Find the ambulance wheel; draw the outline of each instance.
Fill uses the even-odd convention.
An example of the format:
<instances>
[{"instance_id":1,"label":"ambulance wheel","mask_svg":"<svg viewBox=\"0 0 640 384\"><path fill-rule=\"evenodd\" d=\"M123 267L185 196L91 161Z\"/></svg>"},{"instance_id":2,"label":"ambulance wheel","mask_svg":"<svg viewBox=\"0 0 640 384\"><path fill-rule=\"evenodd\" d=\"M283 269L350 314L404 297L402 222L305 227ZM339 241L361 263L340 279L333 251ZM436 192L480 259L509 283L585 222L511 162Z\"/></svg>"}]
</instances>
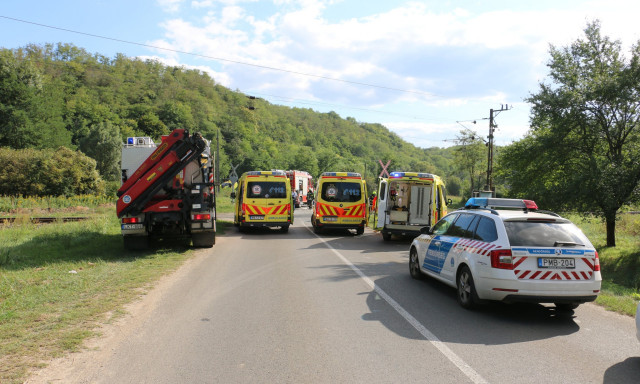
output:
<instances>
[{"instance_id":1,"label":"ambulance wheel","mask_svg":"<svg viewBox=\"0 0 640 384\"><path fill-rule=\"evenodd\" d=\"M145 250L149 248L149 243L148 236L142 236L125 235L123 238L124 248L127 250Z\"/></svg>"},{"instance_id":2,"label":"ambulance wheel","mask_svg":"<svg viewBox=\"0 0 640 384\"><path fill-rule=\"evenodd\" d=\"M204 247L208 248L212 247L215 243L215 232L205 232L199 233L192 234L192 242L194 247Z\"/></svg>"},{"instance_id":3,"label":"ambulance wheel","mask_svg":"<svg viewBox=\"0 0 640 384\"><path fill-rule=\"evenodd\" d=\"M457 299L459 303L463 308L467 309L471 309L477 306L479 302L473 279L471 272L467 266L463 266L458 273L457 278Z\"/></svg>"},{"instance_id":4,"label":"ambulance wheel","mask_svg":"<svg viewBox=\"0 0 640 384\"><path fill-rule=\"evenodd\" d=\"M554 303L555 306L557 310L562 311L572 311L577 308L580 304L581 303Z\"/></svg>"},{"instance_id":5,"label":"ambulance wheel","mask_svg":"<svg viewBox=\"0 0 640 384\"><path fill-rule=\"evenodd\" d=\"M421 280L425 277L424 276L420 269L419 265L419 261L416 248L412 247L410 251L410 255L409 266L410 274L412 278L417 280Z\"/></svg>"},{"instance_id":6,"label":"ambulance wheel","mask_svg":"<svg viewBox=\"0 0 640 384\"><path fill-rule=\"evenodd\" d=\"M289 229L289 225L285 225L280 228L281 232L287 233Z\"/></svg>"},{"instance_id":7,"label":"ambulance wheel","mask_svg":"<svg viewBox=\"0 0 640 384\"><path fill-rule=\"evenodd\" d=\"M382 233L382 237L384 241L390 241L392 236L389 232L384 231L380 232Z\"/></svg>"},{"instance_id":8,"label":"ambulance wheel","mask_svg":"<svg viewBox=\"0 0 640 384\"><path fill-rule=\"evenodd\" d=\"M356 233L357 235L361 235L363 234L365 230L364 226L363 226L356 228Z\"/></svg>"}]
</instances>

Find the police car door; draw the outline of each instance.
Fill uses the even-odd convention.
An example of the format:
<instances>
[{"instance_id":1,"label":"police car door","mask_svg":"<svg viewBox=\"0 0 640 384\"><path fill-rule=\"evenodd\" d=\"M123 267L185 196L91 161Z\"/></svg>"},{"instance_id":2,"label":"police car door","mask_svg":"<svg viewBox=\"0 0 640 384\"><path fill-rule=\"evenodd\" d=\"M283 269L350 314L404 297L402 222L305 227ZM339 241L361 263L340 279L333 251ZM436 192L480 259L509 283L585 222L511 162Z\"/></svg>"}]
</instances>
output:
<instances>
[{"instance_id":1,"label":"police car door","mask_svg":"<svg viewBox=\"0 0 640 384\"><path fill-rule=\"evenodd\" d=\"M426 251L424 251L424 257L422 265L423 269L429 272L435 273L439 275L441 273L445 257L442 253L442 246L446 236L445 235L448 230L453 224L459 215L460 214L452 214L447 216L438 222L433 228L432 236L427 247Z\"/></svg>"},{"instance_id":2,"label":"police car door","mask_svg":"<svg viewBox=\"0 0 640 384\"><path fill-rule=\"evenodd\" d=\"M442 239L441 250L445 259L443 262L443 267L441 273L442 276L451 281L455 281L455 275L456 267L463 257L464 247L455 247L456 243L464 239L470 239L472 238L480 216L470 214L462 213L449 228Z\"/></svg>"}]
</instances>

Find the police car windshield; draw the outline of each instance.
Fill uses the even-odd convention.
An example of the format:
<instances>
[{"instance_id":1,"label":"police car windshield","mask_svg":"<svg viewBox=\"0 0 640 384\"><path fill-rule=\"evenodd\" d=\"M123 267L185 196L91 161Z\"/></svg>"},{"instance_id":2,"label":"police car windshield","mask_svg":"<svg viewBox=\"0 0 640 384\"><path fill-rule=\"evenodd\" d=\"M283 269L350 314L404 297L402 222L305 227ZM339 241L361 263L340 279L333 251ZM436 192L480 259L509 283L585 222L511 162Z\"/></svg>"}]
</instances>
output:
<instances>
[{"instance_id":1,"label":"police car windshield","mask_svg":"<svg viewBox=\"0 0 640 384\"><path fill-rule=\"evenodd\" d=\"M322 199L329 202L357 202L361 200L361 188L360 183L348 182L325 182L322 186L321 195Z\"/></svg>"},{"instance_id":2,"label":"police car windshield","mask_svg":"<svg viewBox=\"0 0 640 384\"><path fill-rule=\"evenodd\" d=\"M504 224L509 240L511 246L528 246L547 247L568 246L573 245L577 246L590 245L589 241L579 229L571 223L528 222L514 221L505 221Z\"/></svg>"},{"instance_id":3,"label":"police car windshield","mask_svg":"<svg viewBox=\"0 0 640 384\"><path fill-rule=\"evenodd\" d=\"M252 182L247 182L247 198L286 198L286 182L257 181Z\"/></svg>"}]
</instances>

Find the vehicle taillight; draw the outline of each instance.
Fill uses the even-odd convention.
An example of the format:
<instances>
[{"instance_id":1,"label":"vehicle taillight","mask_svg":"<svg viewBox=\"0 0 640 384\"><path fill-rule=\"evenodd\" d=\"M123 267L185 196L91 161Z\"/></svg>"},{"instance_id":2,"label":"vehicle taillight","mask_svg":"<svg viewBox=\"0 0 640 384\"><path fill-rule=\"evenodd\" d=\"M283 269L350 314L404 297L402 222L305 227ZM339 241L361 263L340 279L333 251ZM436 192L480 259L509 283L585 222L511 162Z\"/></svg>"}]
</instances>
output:
<instances>
[{"instance_id":1,"label":"vehicle taillight","mask_svg":"<svg viewBox=\"0 0 640 384\"><path fill-rule=\"evenodd\" d=\"M126 218L122 218L122 223L125 224L130 224L139 223L140 221L138 217L132 217L128 218L124 217Z\"/></svg>"},{"instance_id":2,"label":"vehicle taillight","mask_svg":"<svg viewBox=\"0 0 640 384\"><path fill-rule=\"evenodd\" d=\"M210 220L211 216L210 214L193 214L192 216L192 220L197 221L206 221Z\"/></svg>"},{"instance_id":3,"label":"vehicle taillight","mask_svg":"<svg viewBox=\"0 0 640 384\"><path fill-rule=\"evenodd\" d=\"M512 269L514 268L512 256L512 253L510 249L503 249L501 250L494 250L490 252L491 264L492 268L505 269Z\"/></svg>"},{"instance_id":4,"label":"vehicle taillight","mask_svg":"<svg viewBox=\"0 0 640 384\"><path fill-rule=\"evenodd\" d=\"M595 259L593 269L595 271L600 271L600 265L598 252L596 250L595 255Z\"/></svg>"}]
</instances>

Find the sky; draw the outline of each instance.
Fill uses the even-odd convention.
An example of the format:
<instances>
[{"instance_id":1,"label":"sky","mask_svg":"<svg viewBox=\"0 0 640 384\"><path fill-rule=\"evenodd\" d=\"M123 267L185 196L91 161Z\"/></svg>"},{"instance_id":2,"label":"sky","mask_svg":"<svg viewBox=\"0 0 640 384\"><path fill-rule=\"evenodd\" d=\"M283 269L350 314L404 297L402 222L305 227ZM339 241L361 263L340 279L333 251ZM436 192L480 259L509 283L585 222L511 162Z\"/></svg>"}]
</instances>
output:
<instances>
[{"instance_id":1,"label":"sky","mask_svg":"<svg viewBox=\"0 0 640 384\"><path fill-rule=\"evenodd\" d=\"M423 148L452 146L462 129L471 129L483 137L488 136L490 109L504 111L494 113L496 125L495 140L496 145L507 145L522 138L529 128L530 107L525 98L538 92L541 81L548 83L549 46L562 48L583 37L586 24L599 19L603 34L622 43L624 55L640 40L637 16L640 12L640 2L632 0L539 0L497 1L459 0L398 1L392 0L148 0L0 0L0 47L14 49L31 44L70 43L96 54L112 58L119 54L207 72L219 84L278 105L313 109L323 113L334 111L344 118L350 117L360 122L382 124L410 143Z\"/></svg>"}]
</instances>

